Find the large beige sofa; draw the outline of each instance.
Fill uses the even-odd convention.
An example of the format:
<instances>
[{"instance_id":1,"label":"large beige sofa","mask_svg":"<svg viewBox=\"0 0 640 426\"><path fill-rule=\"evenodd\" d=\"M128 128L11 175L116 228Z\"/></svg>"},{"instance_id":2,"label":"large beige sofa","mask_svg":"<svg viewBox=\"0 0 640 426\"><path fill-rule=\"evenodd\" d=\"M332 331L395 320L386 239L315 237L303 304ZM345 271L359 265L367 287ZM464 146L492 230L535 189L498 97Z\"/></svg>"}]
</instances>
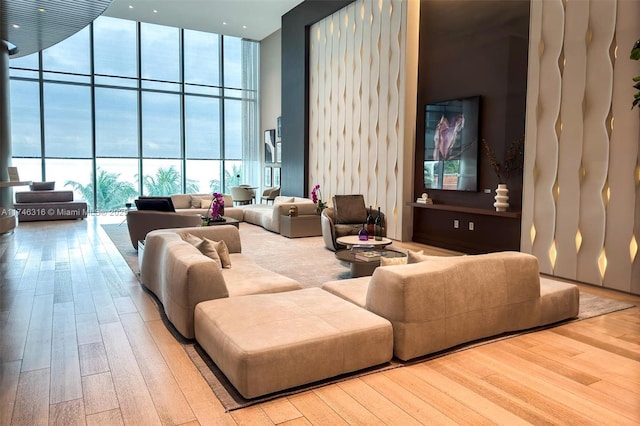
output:
<instances>
[{"instance_id":1,"label":"large beige sofa","mask_svg":"<svg viewBox=\"0 0 640 426\"><path fill-rule=\"evenodd\" d=\"M408 360L471 341L511 331L526 329L552 323L577 316L580 296L575 285L540 280L537 259L524 253L507 252L483 255L446 258L424 257L420 263L378 267L372 276L326 283L321 290L316 288L268 295L255 295L201 302L195 308L195 338L243 396L251 398L382 363L391 359L390 349L400 360Z\"/></svg>"},{"instance_id":2,"label":"large beige sofa","mask_svg":"<svg viewBox=\"0 0 640 426\"><path fill-rule=\"evenodd\" d=\"M273 205L261 204L252 204L239 207L244 213L244 221L250 223L260 226L268 230L276 233L280 233L280 217L288 215L289 209L294 205L297 209L298 215L309 215L316 214L316 206L311 199L299 197L276 196Z\"/></svg>"},{"instance_id":3,"label":"large beige sofa","mask_svg":"<svg viewBox=\"0 0 640 426\"><path fill-rule=\"evenodd\" d=\"M194 338L193 320L195 307L200 301L254 294L270 293L301 289L300 284L296 281L261 267L242 254L240 236L237 228L229 224L210 227L199 227L154 230L146 235L144 255L140 267L140 279L143 285L154 293L162 303L167 317L181 335L187 338ZM222 268L212 259L201 253L199 249L184 240L187 234L216 241L224 240L230 254L231 268Z\"/></svg>"}]
</instances>

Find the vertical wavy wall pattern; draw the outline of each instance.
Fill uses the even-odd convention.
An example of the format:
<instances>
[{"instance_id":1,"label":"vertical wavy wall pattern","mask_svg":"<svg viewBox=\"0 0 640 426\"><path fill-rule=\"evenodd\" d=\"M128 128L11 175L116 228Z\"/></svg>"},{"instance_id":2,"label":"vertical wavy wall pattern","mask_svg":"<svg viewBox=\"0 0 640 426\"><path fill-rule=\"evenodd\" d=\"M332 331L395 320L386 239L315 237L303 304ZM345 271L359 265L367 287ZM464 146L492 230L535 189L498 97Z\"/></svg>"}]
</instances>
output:
<instances>
[{"instance_id":1,"label":"vertical wavy wall pattern","mask_svg":"<svg viewBox=\"0 0 640 426\"><path fill-rule=\"evenodd\" d=\"M632 76L640 74L640 63L629 60L629 52L640 31L640 3L623 0L593 0L577 1L546 0L531 2L530 45L526 129L526 143L521 249L537 256L543 273L640 294L640 259L637 242L640 238L640 162L639 158L640 116L637 110L629 110L633 95Z\"/></svg>"},{"instance_id":2,"label":"vertical wavy wall pattern","mask_svg":"<svg viewBox=\"0 0 640 426\"><path fill-rule=\"evenodd\" d=\"M403 177L406 167L411 168L412 164L402 164L407 146L413 147L413 135L405 135L404 127L405 65L407 3L401 0L359 0L312 26L311 30L310 81L310 105L309 182L320 184L324 197L328 199L335 194L363 193L367 205L380 206L387 216L387 234L392 238L401 239L402 235Z\"/></svg>"}]
</instances>

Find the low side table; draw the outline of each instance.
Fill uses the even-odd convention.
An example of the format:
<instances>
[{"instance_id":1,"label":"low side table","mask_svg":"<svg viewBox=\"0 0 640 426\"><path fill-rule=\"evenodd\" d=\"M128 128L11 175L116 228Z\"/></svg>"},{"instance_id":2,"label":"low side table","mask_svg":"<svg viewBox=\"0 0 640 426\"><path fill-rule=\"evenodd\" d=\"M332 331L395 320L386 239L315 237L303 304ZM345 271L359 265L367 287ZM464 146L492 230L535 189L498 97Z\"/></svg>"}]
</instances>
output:
<instances>
[{"instance_id":1,"label":"low side table","mask_svg":"<svg viewBox=\"0 0 640 426\"><path fill-rule=\"evenodd\" d=\"M306 215L290 216L282 215L280 218L280 234L286 237L291 238L305 237L318 236L322 235L320 216L315 214L313 215Z\"/></svg>"}]
</instances>

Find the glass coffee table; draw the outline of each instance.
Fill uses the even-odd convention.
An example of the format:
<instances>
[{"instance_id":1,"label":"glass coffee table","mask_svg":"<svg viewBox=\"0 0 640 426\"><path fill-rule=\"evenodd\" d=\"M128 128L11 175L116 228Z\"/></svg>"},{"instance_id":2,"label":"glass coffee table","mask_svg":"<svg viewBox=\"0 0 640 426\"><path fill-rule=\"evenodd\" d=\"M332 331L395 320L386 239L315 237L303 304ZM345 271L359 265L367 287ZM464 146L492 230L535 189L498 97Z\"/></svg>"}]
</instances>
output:
<instances>
[{"instance_id":1,"label":"glass coffee table","mask_svg":"<svg viewBox=\"0 0 640 426\"><path fill-rule=\"evenodd\" d=\"M352 277L359 277L372 275L374 271L380 264L380 257L393 258L404 257L408 256L405 253L390 249L381 247L373 247L375 248L361 249L350 249L340 250L335 253L336 258L342 261L349 263ZM360 255L369 252L380 253L380 256L371 257L364 261L356 256Z\"/></svg>"},{"instance_id":2,"label":"glass coffee table","mask_svg":"<svg viewBox=\"0 0 640 426\"><path fill-rule=\"evenodd\" d=\"M365 245L376 247L385 247L391 244L392 240L384 237L380 240L376 240L375 238L371 238L367 240L359 240L358 235L349 235L336 238L336 242L347 247L348 249L354 246Z\"/></svg>"}]
</instances>

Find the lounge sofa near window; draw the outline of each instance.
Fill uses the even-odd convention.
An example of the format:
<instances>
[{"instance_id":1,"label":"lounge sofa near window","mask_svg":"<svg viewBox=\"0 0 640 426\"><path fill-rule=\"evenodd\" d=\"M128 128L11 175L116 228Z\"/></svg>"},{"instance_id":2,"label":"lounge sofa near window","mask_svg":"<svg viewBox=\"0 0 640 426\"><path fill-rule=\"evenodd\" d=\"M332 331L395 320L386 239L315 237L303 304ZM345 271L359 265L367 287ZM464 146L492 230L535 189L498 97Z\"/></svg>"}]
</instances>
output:
<instances>
[{"instance_id":1,"label":"lounge sofa near window","mask_svg":"<svg viewBox=\"0 0 640 426\"><path fill-rule=\"evenodd\" d=\"M239 207L244 211L244 221L250 223L261 226L268 230L276 233L280 233L280 218L287 215L291 206L296 206L298 215L309 215L316 214L316 206L311 199L299 197L276 196L272 205L262 204L253 204Z\"/></svg>"},{"instance_id":2,"label":"lounge sofa near window","mask_svg":"<svg viewBox=\"0 0 640 426\"><path fill-rule=\"evenodd\" d=\"M575 285L540 280L536 257L521 253L508 252L483 255L446 258L425 257L420 263L378 267L372 276L326 283L322 290L315 288L268 295L251 295L234 298L205 301L197 305L195 311L195 338L243 396L252 398L386 362L394 355L401 360L408 360L482 338L553 323L576 316L579 308L579 292Z\"/></svg>"}]
</instances>

